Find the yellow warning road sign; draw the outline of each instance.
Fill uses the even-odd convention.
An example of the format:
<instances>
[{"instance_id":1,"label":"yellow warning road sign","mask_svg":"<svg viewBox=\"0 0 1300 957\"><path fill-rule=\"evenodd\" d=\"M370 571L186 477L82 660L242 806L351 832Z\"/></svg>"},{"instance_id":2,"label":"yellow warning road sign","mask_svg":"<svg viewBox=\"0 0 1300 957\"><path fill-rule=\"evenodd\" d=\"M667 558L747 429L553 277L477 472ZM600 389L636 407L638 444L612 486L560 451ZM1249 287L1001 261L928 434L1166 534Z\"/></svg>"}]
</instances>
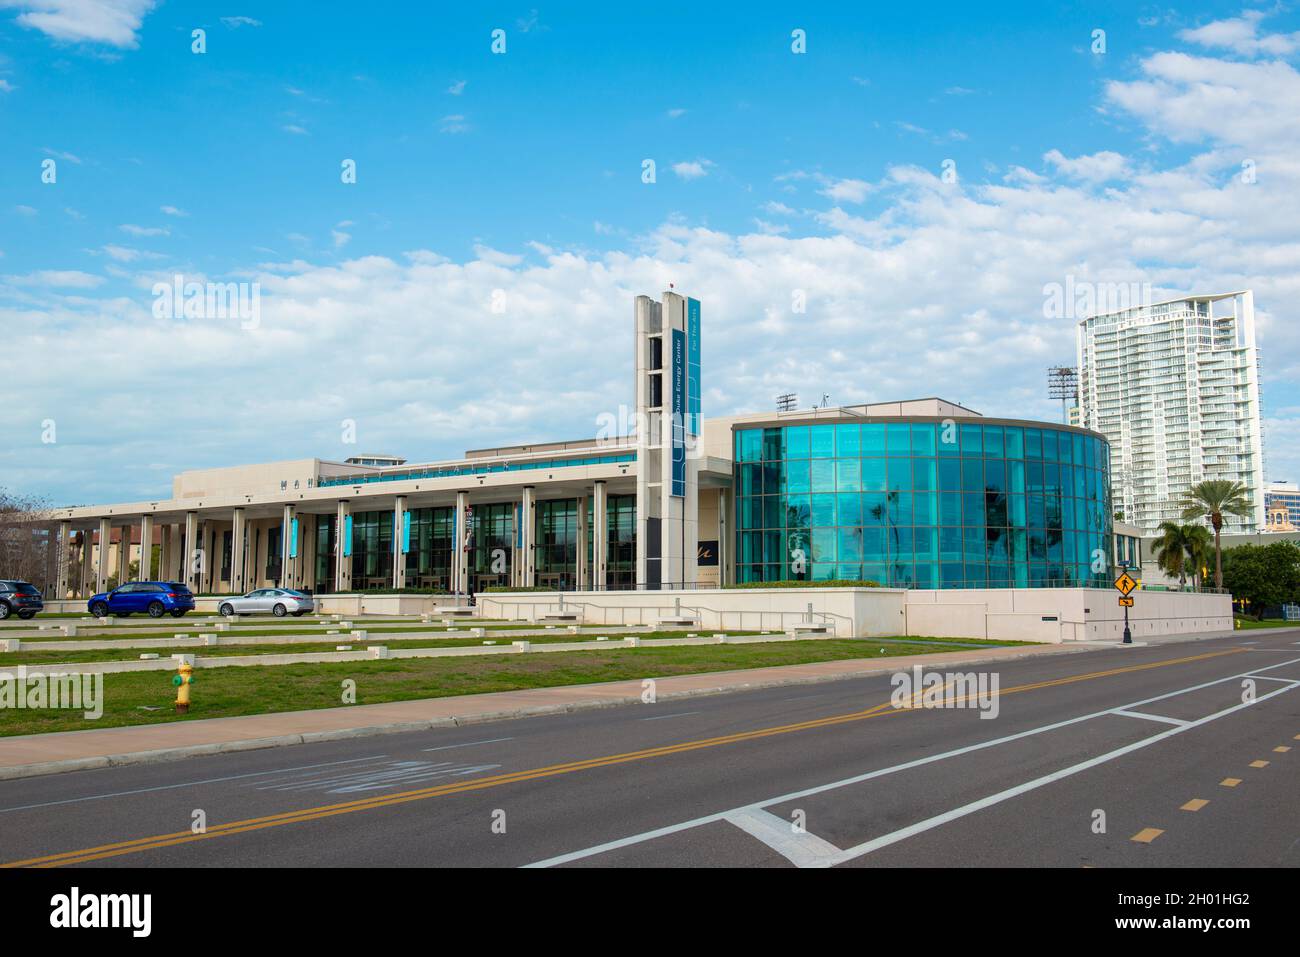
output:
<instances>
[{"instance_id":1,"label":"yellow warning road sign","mask_svg":"<svg viewBox=\"0 0 1300 957\"><path fill-rule=\"evenodd\" d=\"M1126 597L1136 588L1138 583L1125 571L1114 583L1114 587L1122 593Z\"/></svg>"},{"instance_id":2,"label":"yellow warning road sign","mask_svg":"<svg viewBox=\"0 0 1300 957\"><path fill-rule=\"evenodd\" d=\"M1118 600L1120 606L1129 607L1134 607L1134 599L1131 597L1120 597Z\"/></svg>"}]
</instances>

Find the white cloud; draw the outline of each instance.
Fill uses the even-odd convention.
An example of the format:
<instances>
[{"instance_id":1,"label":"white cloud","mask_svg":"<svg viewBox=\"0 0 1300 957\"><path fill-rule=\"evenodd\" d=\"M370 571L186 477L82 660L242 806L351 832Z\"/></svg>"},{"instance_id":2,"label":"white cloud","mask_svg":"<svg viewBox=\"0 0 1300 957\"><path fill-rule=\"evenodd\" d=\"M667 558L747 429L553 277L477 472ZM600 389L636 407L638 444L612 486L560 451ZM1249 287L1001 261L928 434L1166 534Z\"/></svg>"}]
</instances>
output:
<instances>
[{"instance_id":1,"label":"white cloud","mask_svg":"<svg viewBox=\"0 0 1300 957\"><path fill-rule=\"evenodd\" d=\"M674 119L679 118L689 112L684 108L671 108L665 114L670 118Z\"/></svg>"},{"instance_id":2,"label":"white cloud","mask_svg":"<svg viewBox=\"0 0 1300 957\"><path fill-rule=\"evenodd\" d=\"M0 0L0 6L23 9L16 20L20 25L38 30L58 41L102 43L121 48L135 48L138 44L137 32L140 28L144 17L155 5L155 0Z\"/></svg>"},{"instance_id":3,"label":"white cloud","mask_svg":"<svg viewBox=\"0 0 1300 957\"><path fill-rule=\"evenodd\" d=\"M15 211L21 215L26 216L34 216L38 214L38 210L36 208L26 205L19 204L14 207Z\"/></svg>"},{"instance_id":4,"label":"white cloud","mask_svg":"<svg viewBox=\"0 0 1300 957\"><path fill-rule=\"evenodd\" d=\"M262 26L262 22L253 18L245 16L229 16L220 18L222 23L230 29L237 29L243 26L247 26L258 27Z\"/></svg>"},{"instance_id":5,"label":"white cloud","mask_svg":"<svg viewBox=\"0 0 1300 957\"><path fill-rule=\"evenodd\" d=\"M42 151L47 155L78 165L82 165L83 161L81 158L69 152L59 151L46 147Z\"/></svg>"},{"instance_id":6,"label":"white cloud","mask_svg":"<svg viewBox=\"0 0 1300 957\"><path fill-rule=\"evenodd\" d=\"M121 231L133 236L139 237L170 236L170 230L165 227L144 227L133 224L122 224L119 228Z\"/></svg>"},{"instance_id":7,"label":"white cloud","mask_svg":"<svg viewBox=\"0 0 1300 957\"><path fill-rule=\"evenodd\" d=\"M7 275L2 278L4 282L17 286L54 287L88 289L97 287L105 281L103 277L75 270L44 270L21 275Z\"/></svg>"},{"instance_id":8,"label":"white cloud","mask_svg":"<svg viewBox=\"0 0 1300 957\"><path fill-rule=\"evenodd\" d=\"M830 182L826 188L818 192L837 202L861 203L866 199L871 189L871 184L859 179L841 179Z\"/></svg>"},{"instance_id":9,"label":"white cloud","mask_svg":"<svg viewBox=\"0 0 1300 957\"><path fill-rule=\"evenodd\" d=\"M469 131L470 127L466 120L466 116L459 114L443 116L440 122L440 132L450 134L457 134Z\"/></svg>"},{"instance_id":10,"label":"white cloud","mask_svg":"<svg viewBox=\"0 0 1300 957\"><path fill-rule=\"evenodd\" d=\"M1066 157L1060 150L1054 149L1043 155L1044 159L1066 175L1076 179L1097 183L1115 179L1128 175L1128 160L1117 152L1101 151L1094 154L1080 156L1073 158Z\"/></svg>"},{"instance_id":11,"label":"white cloud","mask_svg":"<svg viewBox=\"0 0 1300 957\"><path fill-rule=\"evenodd\" d=\"M302 126L295 124L288 124L281 127L283 131L296 135L310 135L308 131Z\"/></svg>"},{"instance_id":12,"label":"white cloud","mask_svg":"<svg viewBox=\"0 0 1300 957\"><path fill-rule=\"evenodd\" d=\"M1245 10L1240 17L1215 21L1193 29L1186 29L1179 32L1179 38L1209 48L1219 48L1228 49L1240 55L1253 57L1261 54L1272 56L1286 56L1300 49L1300 32L1285 34L1260 34L1260 24L1269 15L1263 10Z\"/></svg>"},{"instance_id":13,"label":"white cloud","mask_svg":"<svg viewBox=\"0 0 1300 957\"><path fill-rule=\"evenodd\" d=\"M177 217L185 217L189 215L186 211L171 205L164 205L160 207L160 211L167 215Z\"/></svg>"},{"instance_id":14,"label":"white cloud","mask_svg":"<svg viewBox=\"0 0 1300 957\"><path fill-rule=\"evenodd\" d=\"M0 77L0 92L9 93L17 89L18 88L8 81Z\"/></svg>"},{"instance_id":15,"label":"white cloud","mask_svg":"<svg viewBox=\"0 0 1300 957\"><path fill-rule=\"evenodd\" d=\"M714 165L712 161L705 159L700 160L679 162L672 165L671 169L680 179L691 180L705 177L708 173L708 169Z\"/></svg>"},{"instance_id":16,"label":"white cloud","mask_svg":"<svg viewBox=\"0 0 1300 957\"><path fill-rule=\"evenodd\" d=\"M447 92L454 96L461 96L467 84L467 80L459 80L452 83Z\"/></svg>"}]
</instances>

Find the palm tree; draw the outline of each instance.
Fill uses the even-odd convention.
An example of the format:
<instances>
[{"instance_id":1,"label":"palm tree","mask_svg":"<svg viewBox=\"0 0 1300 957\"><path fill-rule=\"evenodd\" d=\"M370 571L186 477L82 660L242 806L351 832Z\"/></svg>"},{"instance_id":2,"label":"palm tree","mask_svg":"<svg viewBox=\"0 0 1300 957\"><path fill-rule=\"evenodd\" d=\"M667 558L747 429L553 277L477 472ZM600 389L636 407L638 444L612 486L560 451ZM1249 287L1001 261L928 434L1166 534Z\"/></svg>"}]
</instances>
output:
<instances>
[{"instance_id":1,"label":"palm tree","mask_svg":"<svg viewBox=\"0 0 1300 957\"><path fill-rule=\"evenodd\" d=\"M1170 521L1160 523L1159 529L1162 534L1152 543L1153 553L1157 561L1158 567L1170 575L1178 578L1181 588L1186 582L1189 553L1187 533L1192 526L1180 525Z\"/></svg>"},{"instance_id":2,"label":"palm tree","mask_svg":"<svg viewBox=\"0 0 1300 957\"><path fill-rule=\"evenodd\" d=\"M1203 586L1203 571L1208 565L1210 551L1212 546L1212 540L1209 529L1202 525L1186 525L1184 531L1187 539L1186 550L1192 565L1196 582L1198 588Z\"/></svg>"},{"instance_id":3,"label":"palm tree","mask_svg":"<svg viewBox=\"0 0 1300 957\"><path fill-rule=\"evenodd\" d=\"M1222 589L1222 562L1221 533L1225 514L1244 516L1251 514L1253 508L1243 483L1230 480L1208 480L1191 487L1184 495L1182 503L1184 519L1207 518L1214 532L1215 560L1215 587Z\"/></svg>"}]
</instances>

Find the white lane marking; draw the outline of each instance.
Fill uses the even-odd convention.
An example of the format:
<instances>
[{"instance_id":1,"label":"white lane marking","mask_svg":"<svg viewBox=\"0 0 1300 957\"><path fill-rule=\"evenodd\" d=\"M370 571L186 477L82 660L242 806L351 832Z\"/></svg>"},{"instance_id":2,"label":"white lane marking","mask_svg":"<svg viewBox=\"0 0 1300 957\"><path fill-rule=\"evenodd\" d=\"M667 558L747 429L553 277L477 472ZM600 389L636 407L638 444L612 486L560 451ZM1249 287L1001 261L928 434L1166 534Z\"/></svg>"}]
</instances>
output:
<instances>
[{"instance_id":1,"label":"white lane marking","mask_svg":"<svg viewBox=\"0 0 1300 957\"><path fill-rule=\"evenodd\" d=\"M647 721L660 720L703 713L700 711L693 711L689 712L675 713L671 714L655 716L640 719L638 720Z\"/></svg>"},{"instance_id":2,"label":"white lane marking","mask_svg":"<svg viewBox=\"0 0 1300 957\"><path fill-rule=\"evenodd\" d=\"M1178 719L1160 715L1156 715L1125 710L1117 710L1111 713L1120 716L1131 717L1166 723L1179 726L1188 724L1188 720Z\"/></svg>"},{"instance_id":3,"label":"white lane marking","mask_svg":"<svg viewBox=\"0 0 1300 957\"><path fill-rule=\"evenodd\" d=\"M1300 684L1300 680L1262 675L1251 674L1244 677L1253 679L1264 680L1271 680L1283 682L1291 684Z\"/></svg>"},{"instance_id":4,"label":"white lane marking","mask_svg":"<svg viewBox=\"0 0 1300 957\"><path fill-rule=\"evenodd\" d=\"M1153 736L1125 746L968 804L848 849L829 862L820 866L831 866L861 857L873 851L1047 785L1108 762L1130 753L1254 705L1270 698L1294 690L1289 686L1260 697L1253 702L1239 704Z\"/></svg>"},{"instance_id":5,"label":"white lane marking","mask_svg":"<svg viewBox=\"0 0 1300 957\"><path fill-rule=\"evenodd\" d=\"M751 835L799 867L819 866L823 861L830 861L842 853L841 849L819 837L806 831L795 833L792 823L760 808L746 808L725 816L724 820Z\"/></svg>"},{"instance_id":6,"label":"white lane marking","mask_svg":"<svg viewBox=\"0 0 1300 957\"><path fill-rule=\"evenodd\" d=\"M1003 744L1113 714L1117 711L1137 707L1246 677L1244 673L1214 680L1090 714L1068 719L998 738L835 781L675 824L560 855L524 866L528 868L551 867L666 836L725 819L726 815L752 808L761 808L811 796ZM1251 671L1265 671L1300 663L1298 658ZM1146 740L1153 741L1189 729L1190 725L1176 728ZM1255 704L1290 689L1289 687L1256 699Z\"/></svg>"},{"instance_id":7,"label":"white lane marking","mask_svg":"<svg viewBox=\"0 0 1300 957\"><path fill-rule=\"evenodd\" d=\"M514 740L514 737L504 737L500 738L484 740L431 748L420 749L425 752L434 752L438 751L493 743Z\"/></svg>"},{"instance_id":8,"label":"white lane marking","mask_svg":"<svg viewBox=\"0 0 1300 957\"><path fill-rule=\"evenodd\" d=\"M365 757L289 768L281 768L208 779L100 794L35 804L5 808L0 808L0 813L71 804L86 801L105 799L215 783L220 783L254 777L310 770L368 761L380 760L388 755L377 755Z\"/></svg>"}]
</instances>

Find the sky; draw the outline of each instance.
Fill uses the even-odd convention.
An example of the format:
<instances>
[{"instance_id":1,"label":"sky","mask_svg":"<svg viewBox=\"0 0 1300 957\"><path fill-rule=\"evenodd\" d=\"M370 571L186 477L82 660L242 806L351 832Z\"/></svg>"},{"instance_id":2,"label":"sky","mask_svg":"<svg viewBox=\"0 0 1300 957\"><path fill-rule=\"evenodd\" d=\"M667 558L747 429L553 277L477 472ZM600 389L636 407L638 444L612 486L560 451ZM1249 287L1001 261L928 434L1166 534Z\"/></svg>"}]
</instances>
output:
<instances>
[{"instance_id":1,"label":"sky","mask_svg":"<svg viewBox=\"0 0 1300 957\"><path fill-rule=\"evenodd\" d=\"M777 394L797 392L802 407L940 395L989 415L1061 420L1061 404L1047 397L1046 369L1076 363L1075 316L1049 314L1046 291L1073 282L1149 286L1156 299L1254 289L1260 347L1267 479L1300 478L1300 14L1285 4L898 4L405 4L156 2L152 0L0 0L0 487L57 505L163 500L176 471L283 459L388 453L416 462L459 457L465 449L589 436L632 403L633 296L673 288L702 300L704 415L773 409ZM245 283L257 309L237 316L159 310L176 276L184 283Z\"/></svg>"}]
</instances>

